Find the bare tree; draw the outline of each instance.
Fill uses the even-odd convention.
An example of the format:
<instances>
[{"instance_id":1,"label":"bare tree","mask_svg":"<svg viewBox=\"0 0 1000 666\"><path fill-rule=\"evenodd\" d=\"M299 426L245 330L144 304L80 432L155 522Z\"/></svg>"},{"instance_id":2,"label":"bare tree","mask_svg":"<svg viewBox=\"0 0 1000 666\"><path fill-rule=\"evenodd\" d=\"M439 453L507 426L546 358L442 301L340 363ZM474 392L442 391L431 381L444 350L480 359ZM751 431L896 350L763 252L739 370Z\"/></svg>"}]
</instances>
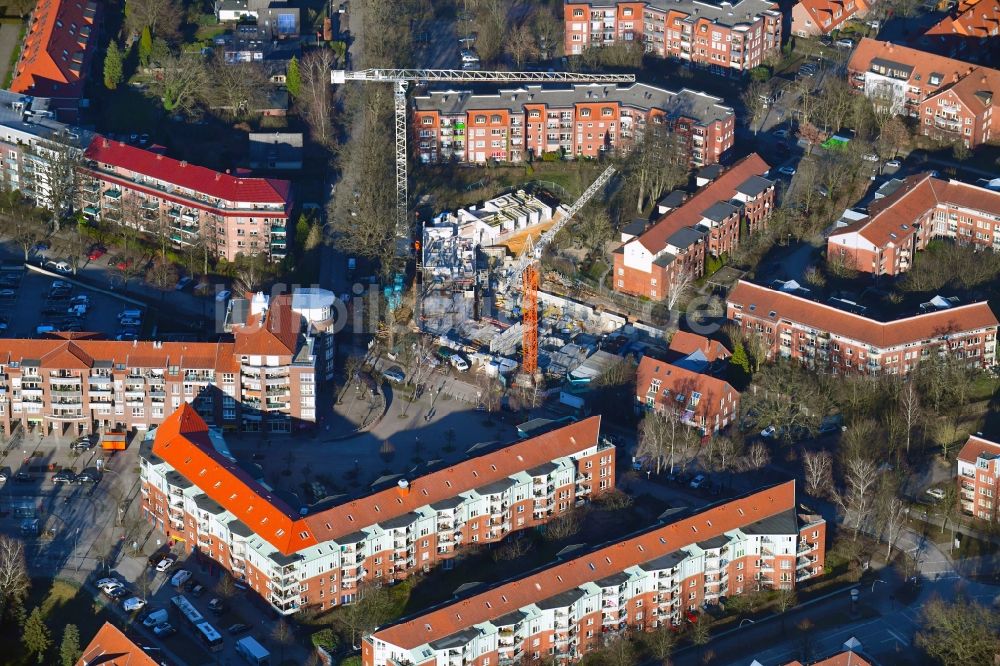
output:
<instances>
[{"instance_id":1,"label":"bare tree","mask_svg":"<svg viewBox=\"0 0 1000 666\"><path fill-rule=\"evenodd\" d=\"M685 266L680 268L672 273L664 293L664 304L668 310L673 311L680 303L686 299L692 290L695 282L694 272L689 267Z\"/></svg>"},{"instance_id":2,"label":"bare tree","mask_svg":"<svg viewBox=\"0 0 1000 666\"><path fill-rule=\"evenodd\" d=\"M392 617L394 610L393 601L387 589L378 585L370 583L360 583L351 603L343 609L343 613L338 618L350 635L352 646L356 646L361 635L385 622Z\"/></svg>"},{"instance_id":3,"label":"bare tree","mask_svg":"<svg viewBox=\"0 0 1000 666\"><path fill-rule=\"evenodd\" d=\"M907 513L907 507L904 501L897 496L893 495L885 504L882 509L883 536L887 544L887 552L886 557L887 561L891 559L893 546L894 546L905 526Z\"/></svg>"},{"instance_id":4,"label":"bare tree","mask_svg":"<svg viewBox=\"0 0 1000 666\"><path fill-rule=\"evenodd\" d=\"M6 535L0 535L0 607L7 616L17 608L21 608L30 588L30 579L28 575L23 543L19 540Z\"/></svg>"},{"instance_id":5,"label":"bare tree","mask_svg":"<svg viewBox=\"0 0 1000 666\"><path fill-rule=\"evenodd\" d=\"M832 488L832 457L829 452L823 450L818 452L804 451L802 456L805 478L805 488L807 493L814 497L822 497L828 494Z\"/></svg>"},{"instance_id":6,"label":"bare tree","mask_svg":"<svg viewBox=\"0 0 1000 666\"><path fill-rule=\"evenodd\" d=\"M745 465L749 470L758 471L770 463L770 454L766 445L762 442L758 442L753 443L748 449L745 458Z\"/></svg>"},{"instance_id":7,"label":"bare tree","mask_svg":"<svg viewBox=\"0 0 1000 666\"><path fill-rule=\"evenodd\" d=\"M203 57L200 53L188 53L177 55L171 54L163 57L156 74L150 84L150 89L158 96L165 111L169 114L183 113L188 114L192 113L208 88L209 80Z\"/></svg>"},{"instance_id":8,"label":"bare tree","mask_svg":"<svg viewBox=\"0 0 1000 666\"><path fill-rule=\"evenodd\" d=\"M898 400L899 404L899 410L905 429L905 445L907 454L909 454L913 432L920 418L922 413L919 394L914 381L907 381L900 392Z\"/></svg>"},{"instance_id":9,"label":"bare tree","mask_svg":"<svg viewBox=\"0 0 1000 666\"><path fill-rule=\"evenodd\" d=\"M482 0L478 2L476 23L479 35L476 44L477 50L484 62L491 63L496 61L504 51L508 36L507 3L503 0Z\"/></svg>"},{"instance_id":10,"label":"bare tree","mask_svg":"<svg viewBox=\"0 0 1000 666\"><path fill-rule=\"evenodd\" d=\"M759 125L766 115L769 104L773 86L767 82L754 80L745 86L744 92L741 96L742 101L747 111L748 123L756 135L760 129Z\"/></svg>"},{"instance_id":11,"label":"bare tree","mask_svg":"<svg viewBox=\"0 0 1000 666\"><path fill-rule=\"evenodd\" d=\"M181 24L183 17L183 9L177 0L127 0L125 12L125 27L132 34L139 35L145 27L149 27L152 34L167 39L173 39L179 37Z\"/></svg>"},{"instance_id":12,"label":"bare tree","mask_svg":"<svg viewBox=\"0 0 1000 666\"><path fill-rule=\"evenodd\" d=\"M523 64L538 56L539 50L535 36L527 24L522 24L513 31L508 40L507 45L507 49L513 58L517 69L522 69Z\"/></svg>"},{"instance_id":13,"label":"bare tree","mask_svg":"<svg viewBox=\"0 0 1000 666\"><path fill-rule=\"evenodd\" d=\"M664 465L668 466L670 473L673 473L679 451L685 444L684 440L692 438L691 429L683 423L681 413L673 409L665 408L650 411L646 413L640 425L638 455L647 457L656 464L656 473L660 474Z\"/></svg>"},{"instance_id":14,"label":"bare tree","mask_svg":"<svg viewBox=\"0 0 1000 666\"><path fill-rule=\"evenodd\" d=\"M847 460L845 466L845 486L843 490L834 494L834 499L845 513L845 523L852 526L855 541L869 519L874 497L873 491L878 479L879 473L875 462L860 455L854 455Z\"/></svg>"},{"instance_id":15,"label":"bare tree","mask_svg":"<svg viewBox=\"0 0 1000 666\"><path fill-rule=\"evenodd\" d=\"M335 141L332 117L332 100L329 73L335 66L335 55L331 49L315 49L308 52L303 58L300 66L301 78L301 91L295 102L301 106L302 114L310 129L311 138L320 145L329 148L333 146ZM385 160L386 153L377 157ZM383 131L387 131L388 127L383 127Z\"/></svg>"},{"instance_id":16,"label":"bare tree","mask_svg":"<svg viewBox=\"0 0 1000 666\"><path fill-rule=\"evenodd\" d=\"M269 84L265 73L258 64L249 62L227 63L221 55L218 55L207 70L207 80L208 84L206 100L211 106L222 109L236 118L247 118L263 107L266 101Z\"/></svg>"},{"instance_id":17,"label":"bare tree","mask_svg":"<svg viewBox=\"0 0 1000 666\"><path fill-rule=\"evenodd\" d=\"M38 220L27 211L22 212L18 211L4 221L4 227L23 252L24 260L28 260L31 250L46 236L45 232Z\"/></svg>"},{"instance_id":18,"label":"bare tree","mask_svg":"<svg viewBox=\"0 0 1000 666\"><path fill-rule=\"evenodd\" d=\"M51 211L51 220L53 231L58 232L61 226L61 220L69 214L76 202L80 181L79 168L82 162L82 150L68 141L56 138L36 144L31 150L44 161L45 166L36 173L37 187L36 204Z\"/></svg>"},{"instance_id":19,"label":"bare tree","mask_svg":"<svg viewBox=\"0 0 1000 666\"><path fill-rule=\"evenodd\" d=\"M937 663L952 665L992 664L1000 647L997 640L1000 627L997 612L961 598L949 602L936 597L925 604L922 611L920 629L917 633L915 643Z\"/></svg>"},{"instance_id":20,"label":"bare tree","mask_svg":"<svg viewBox=\"0 0 1000 666\"><path fill-rule=\"evenodd\" d=\"M549 521L545 526L544 531L544 535L547 540L556 541L568 538L578 533L582 526L580 520L580 510L572 510L569 512L559 516Z\"/></svg>"}]
</instances>

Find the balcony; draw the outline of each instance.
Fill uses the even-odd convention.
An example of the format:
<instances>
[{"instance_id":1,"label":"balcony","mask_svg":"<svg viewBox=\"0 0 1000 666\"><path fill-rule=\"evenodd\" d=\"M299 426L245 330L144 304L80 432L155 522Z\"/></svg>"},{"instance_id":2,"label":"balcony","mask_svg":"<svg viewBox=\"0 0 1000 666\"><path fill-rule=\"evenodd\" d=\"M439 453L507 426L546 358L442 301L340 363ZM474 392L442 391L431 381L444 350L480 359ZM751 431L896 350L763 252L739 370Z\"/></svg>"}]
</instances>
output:
<instances>
[{"instance_id":1,"label":"balcony","mask_svg":"<svg viewBox=\"0 0 1000 666\"><path fill-rule=\"evenodd\" d=\"M121 190L117 189L109 189L104 192L103 197L113 200L118 200L121 198L122 194Z\"/></svg>"}]
</instances>

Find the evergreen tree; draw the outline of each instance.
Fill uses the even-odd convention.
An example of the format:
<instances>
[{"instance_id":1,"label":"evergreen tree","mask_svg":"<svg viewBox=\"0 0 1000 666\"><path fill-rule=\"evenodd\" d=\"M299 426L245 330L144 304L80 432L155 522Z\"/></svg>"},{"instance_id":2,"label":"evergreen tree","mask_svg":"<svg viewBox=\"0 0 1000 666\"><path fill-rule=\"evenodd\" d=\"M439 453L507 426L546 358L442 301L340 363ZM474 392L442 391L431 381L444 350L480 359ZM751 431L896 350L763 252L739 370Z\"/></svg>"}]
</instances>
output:
<instances>
[{"instance_id":1,"label":"evergreen tree","mask_svg":"<svg viewBox=\"0 0 1000 666\"><path fill-rule=\"evenodd\" d=\"M36 607L32 612L25 623L23 630L22 641L28 653L36 655L38 663L41 664L45 662L45 655L52 645L52 641L49 628L46 625L42 614L40 608Z\"/></svg>"},{"instance_id":2,"label":"evergreen tree","mask_svg":"<svg viewBox=\"0 0 1000 666\"><path fill-rule=\"evenodd\" d=\"M750 361L746 351L741 341L736 341L734 347L733 354L730 360L731 377L736 384L741 384L747 381L751 376L751 370Z\"/></svg>"},{"instance_id":3,"label":"evergreen tree","mask_svg":"<svg viewBox=\"0 0 1000 666\"><path fill-rule=\"evenodd\" d=\"M103 71L104 79L104 83L107 89L112 90L116 89L122 81L123 75L123 61L121 52L116 42L111 41L107 49Z\"/></svg>"},{"instance_id":4,"label":"evergreen tree","mask_svg":"<svg viewBox=\"0 0 1000 666\"><path fill-rule=\"evenodd\" d=\"M286 74L286 88L288 92L293 98L297 98L301 91L301 76L297 59L294 55L288 63Z\"/></svg>"},{"instance_id":5,"label":"evergreen tree","mask_svg":"<svg viewBox=\"0 0 1000 666\"><path fill-rule=\"evenodd\" d=\"M67 624L64 630L62 641L60 647L60 660L63 666L74 666L82 655L82 651L80 647L80 636L78 628L75 624Z\"/></svg>"},{"instance_id":6,"label":"evergreen tree","mask_svg":"<svg viewBox=\"0 0 1000 666\"><path fill-rule=\"evenodd\" d=\"M304 244L304 249L307 251L311 251L318 247L322 242L323 238L322 229L319 222L313 222L310 228Z\"/></svg>"},{"instance_id":7,"label":"evergreen tree","mask_svg":"<svg viewBox=\"0 0 1000 666\"><path fill-rule=\"evenodd\" d=\"M295 227L295 242L300 248L304 248L310 231L310 219L304 214L300 214Z\"/></svg>"},{"instance_id":8,"label":"evergreen tree","mask_svg":"<svg viewBox=\"0 0 1000 666\"><path fill-rule=\"evenodd\" d=\"M151 32L149 26L145 26L142 31L139 43L139 61L141 66L145 67L150 64L151 57L153 46L153 42Z\"/></svg>"}]
</instances>

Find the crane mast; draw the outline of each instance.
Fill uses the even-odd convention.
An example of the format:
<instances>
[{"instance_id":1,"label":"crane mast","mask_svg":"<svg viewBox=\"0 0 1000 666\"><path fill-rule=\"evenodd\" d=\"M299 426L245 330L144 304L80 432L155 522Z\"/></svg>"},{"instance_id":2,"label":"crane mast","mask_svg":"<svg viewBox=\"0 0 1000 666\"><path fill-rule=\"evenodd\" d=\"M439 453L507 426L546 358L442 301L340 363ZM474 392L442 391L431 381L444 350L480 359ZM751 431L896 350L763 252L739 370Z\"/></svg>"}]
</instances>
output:
<instances>
[{"instance_id":1,"label":"crane mast","mask_svg":"<svg viewBox=\"0 0 1000 666\"><path fill-rule=\"evenodd\" d=\"M465 83L488 82L543 83L631 83L636 80L633 74L594 74L563 72L525 72L479 71L440 69L367 69L354 71L331 70L331 84L343 84L349 81L388 83L393 84L395 123L395 166L396 200L395 210L397 237L410 241L410 228L408 216L407 126L406 92L409 82L448 82Z\"/></svg>"}]
</instances>

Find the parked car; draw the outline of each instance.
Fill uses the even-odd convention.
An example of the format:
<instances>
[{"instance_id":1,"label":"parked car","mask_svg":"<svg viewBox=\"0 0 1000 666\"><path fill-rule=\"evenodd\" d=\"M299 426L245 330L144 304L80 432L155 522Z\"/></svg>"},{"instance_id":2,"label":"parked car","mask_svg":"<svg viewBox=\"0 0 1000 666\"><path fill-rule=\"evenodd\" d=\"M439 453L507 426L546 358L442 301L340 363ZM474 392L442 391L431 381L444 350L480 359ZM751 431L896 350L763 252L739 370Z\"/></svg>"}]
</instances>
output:
<instances>
[{"instance_id":1,"label":"parked car","mask_svg":"<svg viewBox=\"0 0 1000 666\"><path fill-rule=\"evenodd\" d=\"M188 287L193 281L193 277L185 276L179 279L175 287L176 291L181 291Z\"/></svg>"},{"instance_id":2,"label":"parked car","mask_svg":"<svg viewBox=\"0 0 1000 666\"><path fill-rule=\"evenodd\" d=\"M878 162L879 158L877 154L871 153L862 155L862 159L869 162Z\"/></svg>"},{"instance_id":3,"label":"parked car","mask_svg":"<svg viewBox=\"0 0 1000 666\"><path fill-rule=\"evenodd\" d=\"M0 298L12 298L16 296L17 292L15 289L5 288L7 289L0 289Z\"/></svg>"},{"instance_id":4,"label":"parked car","mask_svg":"<svg viewBox=\"0 0 1000 666\"><path fill-rule=\"evenodd\" d=\"M24 471L18 471L14 476L14 481L20 483L28 483L32 481L30 474Z\"/></svg>"},{"instance_id":5,"label":"parked car","mask_svg":"<svg viewBox=\"0 0 1000 666\"><path fill-rule=\"evenodd\" d=\"M144 600L138 597L131 597L122 601L122 607L125 612L135 612L140 610L147 604Z\"/></svg>"},{"instance_id":6,"label":"parked car","mask_svg":"<svg viewBox=\"0 0 1000 666\"><path fill-rule=\"evenodd\" d=\"M165 557L156 565L155 570L158 572L164 572L168 570L176 561L176 557L170 555Z\"/></svg>"},{"instance_id":7,"label":"parked car","mask_svg":"<svg viewBox=\"0 0 1000 666\"><path fill-rule=\"evenodd\" d=\"M120 585L119 586L110 588L104 591L105 595L114 601L118 601L126 597L129 593L127 589L124 586Z\"/></svg>"},{"instance_id":8,"label":"parked car","mask_svg":"<svg viewBox=\"0 0 1000 666\"><path fill-rule=\"evenodd\" d=\"M383 371L382 376L394 383L402 383L405 379L405 373L398 367L395 366Z\"/></svg>"},{"instance_id":9,"label":"parked car","mask_svg":"<svg viewBox=\"0 0 1000 666\"><path fill-rule=\"evenodd\" d=\"M938 501L944 500L945 495L944 491L940 488L930 488L926 490L926 494L930 497Z\"/></svg>"},{"instance_id":10,"label":"parked car","mask_svg":"<svg viewBox=\"0 0 1000 666\"><path fill-rule=\"evenodd\" d=\"M10 468L5 467L0 470L0 483L5 483L11 475Z\"/></svg>"},{"instance_id":11,"label":"parked car","mask_svg":"<svg viewBox=\"0 0 1000 666\"><path fill-rule=\"evenodd\" d=\"M210 611L217 614L221 614L225 611L226 607L224 603L221 599L217 598L212 598L208 603L208 607Z\"/></svg>"},{"instance_id":12,"label":"parked car","mask_svg":"<svg viewBox=\"0 0 1000 666\"><path fill-rule=\"evenodd\" d=\"M35 253L47 250L51 248L51 242L47 240L41 240L34 245L32 249Z\"/></svg>"},{"instance_id":13,"label":"parked car","mask_svg":"<svg viewBox=\"0 0 1000 666\"><path fill-rule=\"evenodd\" d=\"M176 633L177 630L167 622L164 622L153 627L153 631L154 635L160 638L168 637Z\"/></svg>"},{"instance_id":14,"label":"parked car","mask_svg":"<svg viewBox=\"0 0 1000 666\"><path fill-rule=\"evenodd\" d=\"M691 481L689 485L691 489L698 489L702 487L706 480L706 476L702 474L698 474Z\"/></svg>"},{"instance_id":15,"label":"parked car","mask_svg":"<svg viewBox=\"0 0 1000 666\"><path fill-rule=\"evenodd\" d=\"M169 616L166 609L156 609L148 612L144 617L142 621L143 625L148 628L167 622Z\"/></svg>"},{"instance_id":16,"label":"parked car","mask_svg":"<svg viewBox=\"0 0 1000 666\"><path fill-rule=\"evenodd\" d=\"M232 635L238 635L246 632L250 630L249 625L241 623L236 623L227 627L227 632Z\"/></svg>"},{"instance_id":17,"label":"parked car","mask_svg":"<svg viewBox=\"0 0 1000 666\"><path fill-rule=\"evenodd\" d=\"M201 584L195 584L190 590L191 596L195 598L199 598L203 595L205 591L205 587Z\"/></svg>"},{"instance_id":18,"label":"parked car","mask_svg":"<svg viewBox=\"0 0 1000 666\"><path fill-rule=\"evenodd\" d=\"M899 160L894 159L886 162L884 167L895 169L901 168L902 164Z\"/></svg>"},{"instance_id":19,"label":"parked car","mask_svg":"<svg viewBox=\"0 0 1000 666\"><path fill-rule=\"evenodd\" d=\"M107 251L105 247L100 245L95 245L90 248L87 256L89 260L96 260L103 256Z\"/></svg>"},{"instance_id":20,"label":"parked car","mask_svg":"<svg viewBox=\"0 0 1000 666\"><path fill-rule=\"evenodd\" d=\"M76 479L76 475L70 470L64 469L55 473L52 478L52 483L61 485L74 483Z\"/></svg>"},{"instance_id":21,"label":"parked car","mask_svg":"<svg viewBox=\"0 0 1000 666\"><path fill-rule=\"evenodd\" d=\"M782 128L775 131L774 133L774 137L784 139L788 137L789 133L787 129Z\"/></svg>"},{"instance_id":22,"label":"parked car","mask_svg":"<svg viewBox=\"0 0 1000 666\"><path fill-rule=\"evenodd\" d=\"M457 354L453 354L449 360L453 367L461 372L469 371L469 365L467 361L461 356Z\"/></svg>"},{"instance_id":23,"label":"parked car","mask_svg":"<svg viewBox=\"0 0 1000 666\"><path fill-rule=\"evenodd\" d=\"M72 272L72 267L70 263L66 261L57 261L53 263L52 268L56 271L61 273L68 274Z\"/></svg>"},{"instance_id":24,"label":"parked car","mask_svg":"<svg viewBox=\"0 0 1000 666\"><path fill-rule=\"evenodd\" d=\"M78 484L89 483L96 483L100 481L101 477L101 472L94 467L84 468L77 476L76 481Z\"/></svg>"},{"instance_id":25,"label":"parked car","mask_svg":"<svg viewBox=\"0 0 1000 666\"><path fill-rule=\"evenodd\" d=\"M776 436L777 430L774 425L769 425L760 432L760 436L763 438L772 438Z\"/></svg>"},{"instance_id":26,"label":"parked car","mask_svg":"<svg viewBox=\"0 0 1000 666\"><path fill-rule=\"evenodd\" d=\"M780 174L785 175L790 177L796 175L797 171L794 167L786 165L779 168L778 171Z\"/></svg>"},{"instance_id":27,"label":"parked car","mask_svg":"<svg viewBox=\"0 0 1000 666\"><path fill-rule=\"evenodd\" d=\"M231 295L231 291L227 290L222 290L217 293L215 299L218 302L225 302L229 299Z\"/></svg>"},{"instance_id":28,"label":"parked car","mask_svg":"<svg viewBox=\"0 0 1000 666\"><path fill-rule=\"evenodd\" d=\"M119 324L124 328L133 327L137 327L141 326L141 321L137 319L124 318L120 320Z\"/></svg>"},{"instance_id":29,"label":"parked car","mask_svg":"<svg viewBox=\"0 0 1000 666\"><path fill-rule=\"evenodd\" d=\"M835 45L840 48L854 48L855 44L854 40L849 38L841 38L836 40Z\"/></svg>"},{"instance_id":30,"label":"parked car","mask_svg":"<svg viewBox=\"0 0 1000 666\"><path fill-rule=\"evenodd\" d=\"M130 269L133 265L133 260L126 258L120 258L115 261L114 266L116 269L124 271Z\"/></svg>"},{"instance_id":31,"label":"parked car","mask_svg":"<svg viewBox=\"0 0 1000 666\"><path fill-rule=\"evenodd\" d=\"M169 583L174 587L180 587L191 578L192 574L189 570L181 569L174 574Z\"/></svg>"},{"instance_id":32,"label":"parked car","mask_svg":"<svg viewBox=\"0 0 1000 666\"><path fill-rule=\"evenodd\" d=\"M84 294L80 294L71 298L69 301L70 304L74 306L83 305L88 306L90 302L88 295Z\"/></svg>"},{"instance_id":33,"label":"parked car","mask_svg":"<svg viewBox=\"0 0 1000 666\"><path fill-rule=\"evenodd\" d=\"M117 586L122 584L117 578L109 577L98 580L94 585L100 589L110 586Z\"/></svg>"}]
</instances>

